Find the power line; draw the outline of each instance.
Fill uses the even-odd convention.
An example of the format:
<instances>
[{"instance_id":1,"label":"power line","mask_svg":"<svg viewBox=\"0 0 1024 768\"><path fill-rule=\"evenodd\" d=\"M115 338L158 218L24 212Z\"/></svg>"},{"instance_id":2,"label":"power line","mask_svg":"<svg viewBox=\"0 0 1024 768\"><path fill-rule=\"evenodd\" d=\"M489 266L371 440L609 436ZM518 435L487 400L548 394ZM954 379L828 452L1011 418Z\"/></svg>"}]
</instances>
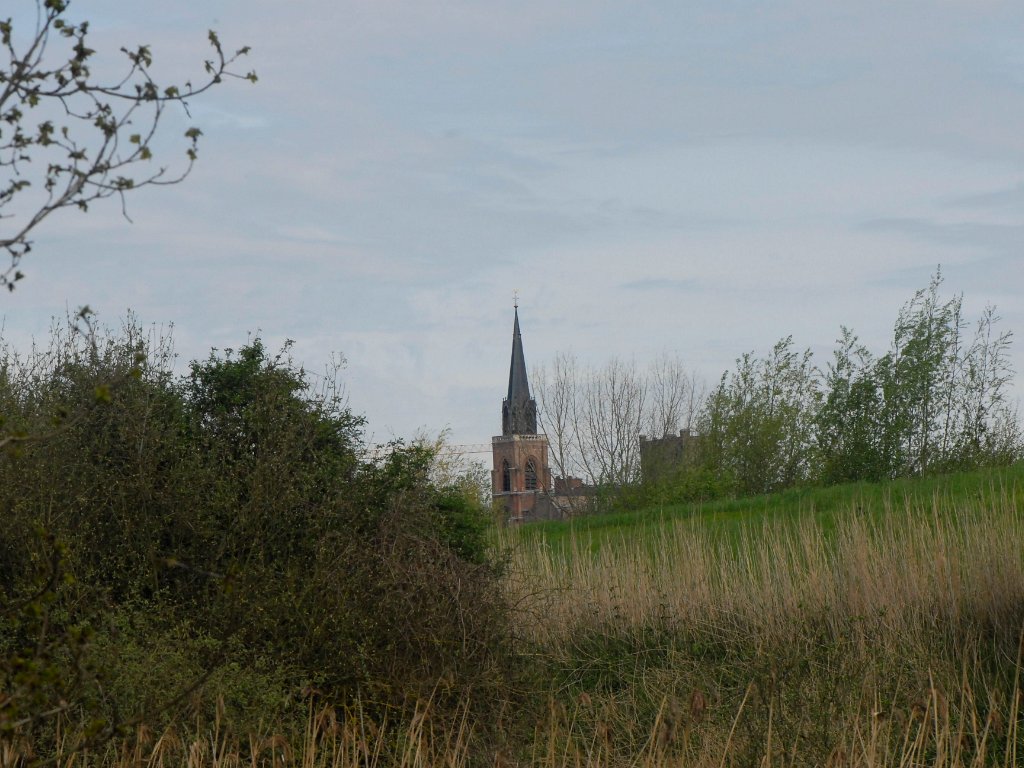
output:
<instances>
[{"instance_id":1,"label":"power line","mask_svg":"<svg viewBox=\"0 0 1024 768\"><path fill-rule=\"evenodd\" d=\"M489 443L478 443L476 444L444 444L439 447L438 453L445 456L458 455L492 453L492 445ZM386 443L384 444L374 444L367 447L368 452L372 454L380 454L386 452L392 445Z\"/></svg>"}]
</instances>

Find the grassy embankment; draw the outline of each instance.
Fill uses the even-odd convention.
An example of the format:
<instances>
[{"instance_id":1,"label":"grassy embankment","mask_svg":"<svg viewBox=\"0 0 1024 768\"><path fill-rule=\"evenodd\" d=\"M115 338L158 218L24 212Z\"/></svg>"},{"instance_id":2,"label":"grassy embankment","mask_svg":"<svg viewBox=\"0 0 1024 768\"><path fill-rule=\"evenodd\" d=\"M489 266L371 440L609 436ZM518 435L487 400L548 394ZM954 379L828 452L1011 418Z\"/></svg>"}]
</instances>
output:
<instances>
[{"instance_id":1,"label":"grassy embankment","mask_svg":"<svg viewBox=\"0 0 1024 768\"><path fill-rule=\"evenodd\" d=\"M1024 521L1020 514L1024 467L916 481L797 491L770 497L507 530L499 536L511 553L507 585L515 601L524 676L489 723L434 718L427 702L386 728L357 712L311 711L306 734L268 731L246 742L219 737L214 724L197 724L195 730L139 735L140 748L101 759L104 764L219 766L257 764L320 766L457 766L473 764L546 766L719 766L728 765L935 766L1016 765L1024 750L1021 734L1020 638L1024 622ZM75 754L59 760L70 767L98 762Z\"/></svg>"},{"instance_id":2,"label":"grassy embankment","mask_svg":"<svg viewBox=\"0 0 1024 768\"><path fill-rule=\"evenodd\" d=\"M516 542L544 541L548 547L561 548L571 541L575 547L584 542L594 551L607 544L618 545L661 534L666 524L684 523L713 537L733 538L741 532L767 527L787 527L813 520L828 534L836 525L853 517L880 519L894 510L900 515L936 509L954 516L958 507L975 502L986 508L1003 501L1004 494L1019 506L1024 499L1024 462L1012 466L921 478L900 479L881 483L864 482L833 486L796 488L763 496L655 506L566 521L552 521L532 524L518 530Z\"/></svg>"},{"instance_id":3,"label":"grassy embankment","mask_svg":"<svg viewBox=\"0 0 1024 768\"><path fill-rule=\"evenodd\" d=\"M604 518L533 526L508 533L513 553L512 584L535 611L523 624L532 646L544 649L555 698L572 703L579 744L601 745L624 760L656 745L665 753L685 752L697 764L716 764L727 756L739 764L837 764L963 764L999 762L1016 750L1018 705L1019 639L1024 623L1024 520L1020 515L1024 468L1013 468L883 484L800 490L755 499L649 510Z\"/></svg>"}]
</instances>

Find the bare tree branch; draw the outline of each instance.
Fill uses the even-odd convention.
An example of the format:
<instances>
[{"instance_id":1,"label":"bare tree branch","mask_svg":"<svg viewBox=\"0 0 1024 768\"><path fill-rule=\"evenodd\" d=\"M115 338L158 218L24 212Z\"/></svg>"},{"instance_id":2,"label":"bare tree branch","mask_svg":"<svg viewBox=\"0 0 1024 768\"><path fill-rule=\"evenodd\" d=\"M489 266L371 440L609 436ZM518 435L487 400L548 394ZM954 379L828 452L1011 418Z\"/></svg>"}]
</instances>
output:
<instances>
[{"instance_id":1,"label":"bare tree branch","mask_svg":"<svg viewBox=\"0 0 1024 768\"><path fill-rule=\"evenodd\" d=\"M239 73L232 68L249 50L247 46L227 55L214 31L207 33L213 56L203 63L203 79L181 85L157 83L152 75L153 55L148 45L119 49L126 59L124 73L110 82L99 81L90 69L95 51L88 47L89 22L72 23L67 17L68 0L36 0L36 23L26 34L10 18L0 22L0 47L7 56L6 66L0 62L0 224L0 250L7 252L10 263L0 274L0 285L12 290L23 275L18 266L32 248L31 233L54 212L70 206L85 211L94 201L117 196L127 218L125 194L147 186L177 184L189 175L197 156L200 128L192 127L184 132L184 159L179 163L153 166L155 140L167 107L178 106L188 115L188 99L201 95L228 77L256 82L255 72Z\"/></svg>"}]
</instances>

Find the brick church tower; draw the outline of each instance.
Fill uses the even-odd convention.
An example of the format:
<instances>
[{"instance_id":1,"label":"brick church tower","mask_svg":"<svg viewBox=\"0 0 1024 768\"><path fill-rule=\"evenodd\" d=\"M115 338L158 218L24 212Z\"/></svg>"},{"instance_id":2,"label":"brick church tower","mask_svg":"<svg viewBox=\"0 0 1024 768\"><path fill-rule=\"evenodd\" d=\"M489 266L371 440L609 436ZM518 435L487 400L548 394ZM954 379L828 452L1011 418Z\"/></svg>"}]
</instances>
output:
<instances>
[{"instance_id":1,"label":"brick church tower","mask_svg":"<svg viewBox=\"0 0 1024 768\"><path fill-rule=\"evenodd\" d=\"M551 486L551 476L548 460L548 441L546 435L537 435L537 406L530 394L516 303L508 393L502 405L502 435L492 437L492 496L504 505L509 520L518 522L547 516L549 505L547 494Z\"/></svg>"}]
</instances>

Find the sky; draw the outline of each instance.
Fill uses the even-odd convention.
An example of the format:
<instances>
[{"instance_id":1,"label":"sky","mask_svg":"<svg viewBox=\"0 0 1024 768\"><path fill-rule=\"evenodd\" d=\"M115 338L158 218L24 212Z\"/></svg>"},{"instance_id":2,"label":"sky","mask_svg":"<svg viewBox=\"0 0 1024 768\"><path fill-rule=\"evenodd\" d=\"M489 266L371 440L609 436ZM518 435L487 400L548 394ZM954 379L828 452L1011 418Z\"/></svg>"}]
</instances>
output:
<instances>
[{"instance_id":1,"label":"sky","mask_svg":"<svg viewBox=\"0 0 1024 768\"><path fill-rule=\"evenodd\" d=\"M844 324L878 355L887 351L897 312L942 264L945 296L961 293L968 318L996 304L1003 329L1015 331L1016 397L1024 391L1024 3L981 0L883 1L775 0L420 2L330 0L74 1L69 18L90 20L100 70L121 45L151 44L159 72L177 81L200 78L208 28L217 29L227 48L252 46L241 70L256 69L259 83L230 81L190 103L191 117L169 112L163 125L169 140L194 124L203 130L199 162L184 183L130 195L127 222L116 202L55 214L38 229L17 290L0 298L4 340L19 348L45 335L52 319L86 304L115 327L130 309L144 324L172 330L181 371L213 349L237 348L258 333L272 349L291 339L293 356L315 374L343 354L342 382L373 443L446 429L454 444L481 444L500 431L511 344L513 291L517 289L526 360L535 367L566 351L595 366L615 357L644 365L662 353L678 355L694 374L712 384L744 352L764 353L788 334L823 367Z\"/></svg>"}]
</instances>

